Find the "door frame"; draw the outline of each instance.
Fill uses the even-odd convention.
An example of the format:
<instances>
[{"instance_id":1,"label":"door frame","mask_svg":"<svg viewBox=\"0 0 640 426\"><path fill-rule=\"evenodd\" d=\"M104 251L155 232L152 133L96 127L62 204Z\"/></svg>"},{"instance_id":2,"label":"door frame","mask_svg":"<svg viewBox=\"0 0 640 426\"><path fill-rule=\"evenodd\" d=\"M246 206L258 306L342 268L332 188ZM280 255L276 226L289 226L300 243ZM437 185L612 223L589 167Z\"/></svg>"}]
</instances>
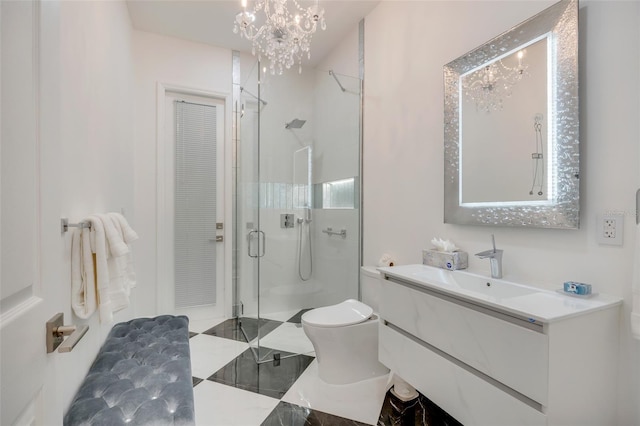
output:
<instances>
[{"instance_id":1,"label":"door frame","mask_svg":"<svg viewBox=\"0 0 640 426\"><path fill-rule=\"evenodd\" d=\"M231 317L232 293L232 227L229 223L232 217L232 174L231 139L232 99L230 93L218 92L211 91L162 82L157 82L156 117L157 128L156 135L156 190L156 278L157 282L156 305L158 313L173 313L175 309L173 280L170 275L172 260L173 243L165 230L171 225L170 221L171 217L167 212L167 202L173 200L166 181L166 164L171 154L166 148L165 113L165 100L168 92L188 96L194 96L207 98L224 103L224 130L222 143L220 147L223 167L222 174L224 180L223 185L223 210L218 213L218 217L225 224L222 232L225 242L223 253L223 297L217 302L223 304L223 313L226 318ZM196 313L206 318L206 311Z\"/></svg>"}]
</instances>

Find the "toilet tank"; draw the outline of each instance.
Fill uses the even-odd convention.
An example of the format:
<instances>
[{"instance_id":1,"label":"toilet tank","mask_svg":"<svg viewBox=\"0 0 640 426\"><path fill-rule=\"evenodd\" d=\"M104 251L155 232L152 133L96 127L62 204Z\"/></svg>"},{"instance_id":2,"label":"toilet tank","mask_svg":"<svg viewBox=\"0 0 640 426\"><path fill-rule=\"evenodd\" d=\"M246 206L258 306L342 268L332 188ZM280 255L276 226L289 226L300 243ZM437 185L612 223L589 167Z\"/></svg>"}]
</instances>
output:
<instances>
[{"instance_id":1,"label":"toilet tank","mask_svg":"<svg viewBox=\"0 0 640 426\"><path fill-rule=\"evenodd\" d=\"M361 266L360 276L361 288L362 302L373 308L374 312L378 312L381 289L381 284L382 276L377 270L375 266Z\"/></svg>"}]
</instances>

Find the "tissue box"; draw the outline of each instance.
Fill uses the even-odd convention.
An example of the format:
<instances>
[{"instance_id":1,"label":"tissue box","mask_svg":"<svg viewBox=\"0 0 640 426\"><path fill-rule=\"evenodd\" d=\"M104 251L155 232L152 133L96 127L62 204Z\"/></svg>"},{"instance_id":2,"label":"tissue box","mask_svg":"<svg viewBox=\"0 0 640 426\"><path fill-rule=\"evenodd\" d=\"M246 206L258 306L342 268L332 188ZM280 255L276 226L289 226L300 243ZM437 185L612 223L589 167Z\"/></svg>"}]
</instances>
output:
<instances>
[{"instance_id":1,"label":"tissue box","mask_svg":"<svg viewBox=\"0 0 640 426\"><path fill-rule=\"evenodd\" d=\"M448 252L444 252L433 249L425 249L423 252L423 264L450 270L464 269L468 267L468 256L467 252L462 251Z\"/></svg>"}]
</instances>

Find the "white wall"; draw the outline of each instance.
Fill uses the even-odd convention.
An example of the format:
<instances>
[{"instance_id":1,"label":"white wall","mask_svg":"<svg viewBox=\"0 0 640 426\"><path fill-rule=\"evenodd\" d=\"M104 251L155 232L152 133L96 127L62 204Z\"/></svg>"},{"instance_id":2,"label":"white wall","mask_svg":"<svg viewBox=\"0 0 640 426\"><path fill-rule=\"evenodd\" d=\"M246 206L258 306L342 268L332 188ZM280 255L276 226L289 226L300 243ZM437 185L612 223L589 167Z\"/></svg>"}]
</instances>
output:
<instances>
[{"instance_id":1,"label":"white wall","mask_svg":"<svg viewBox=\"0 0 640 426\"><path fill-rule=\"evenodd\" d=\"M261 165L260 176L263 182L293 182L293 152L305 146L313 145L316 126L313 119L313 89L314 75L313 70L306 69L300 74L296 67L286 71L281 75L263 74L261 82L261 97L269 103L262 110L260 125ZM289 122L295 118L307 121L301 129L285 129L285 123Z\"/></svg>"},{"instance_id":2,"label":"white wall","mask_svg":"<svg viewBox=\"0 0 640 426\"><path fill-rule=\"evenodd\" d=\"M353 30L329 53L317 67L314 88L314 120L317 124L315 129L314 174L314 183L325 182L358 176L359 170L360 104L359 51L359 27L355 26ZM345 89L344 93L332 75L327 72L333 70L336 78Z\"/></svg>"},{"instance_id":3,"label":"white wall","mask_svg":"<svg viewBox=\"0 0 640 426\"><path fill-rule=\"evenodd\" d=\"M135 30L132 37L135 67L135 88L131 96L135 104L135 180L137 231L141 237L136 251L136 263L139 295L137 307L140 316L149 316L163 313L157 311L158 285L165 278L157 276L158 259L157 254L157 228L158 224L157 199L157 184L164 179L162 167L158 168L157 161L157 93L158 83L202 91L230 95L232 90L232 55L230 50ZM231 112L229 109L225 123L229 128L231 124ZM225 164L225 171L230 177L229 164ZM225 221L230 224L231 217L225 217ZM226 273L230 274L230 268L226 268ZM230 296L227 291L225 299ZM225 260L230 265L230 259Z\"/></svg>"},{"instance_id":4,"label":"white wall","mask_svg":"<svg viewBox=\"0 0 640 426\"><path fill-rule=\"evenodd\" d=\"M70 354L49 354L44 393L44 424L60 424L63 415L112 325L99 323L97 314L87 321L80 320L71 315L70 292L70 233L60 235L60 218L66 215L73 223L92 213L124 210L133 227L137 227L133 209L133 65L131 47L131 26L125 2L48 2L42 4L41 63L41 152L40 165L41 187L41 261L42 293L52 317L57 312L63 312L67 324L89 324L91 328ZM114 315L114 322L125 321L135 316L131 307ZM140 295L133 289L132 299ZM42 335L37 337L44 339L44 324Z\"/></svg>"},{"instance_id":5,"label":"white wall","mask_svg":"<svg viewBox=\"0 0 640 426\"><path fill-rule=\"evenodd\" d=\"M314 86L314 114L313 118L315 123L314 140L314 183L325 182L358 176L359 169L360 103L360 79L336 73L337 78L345 89L344 93L331 75L325 71L317 73Z\"/></svg>"},{"instance_id":6,"label":"white wall","mask_svg":"<svg viewBox=\"0 0 640 426\"><path fill-rule=\"evenodd\" d=\"M450 238L471 254L489 248L491 232L495 234L498 247L504 249L504 271L506 279L522 281L550 289L559 288L565 280L575 280L591 283L597 291L624 297L625 301L621 323L621 359L611 361L619 364L619 424L640 424L637 402L640 398L638 387L639 344L631 340L628 327L633 247L634 195L638 181L639 97L638 30L640 19L639 2L581 2L580 19L581 171L581 228L577 231L443 225L443 103L442 66L548 6L552 2L382 2L365 20L365 42L364 217L364 264L372 264L384 252L392 253L400 264L420 263L422 250L434 236ZM595 216L609 210L625 211L625 243L623 247L599 246L595 238ZM470 268L489 274L489 263L470 256Z\"/></svg>"},{"instance_id":7,"label":"white wall","mask_svg":"<svg viewBox=\"0 0 640 426\"><path fill-rule=\"evenodd\" d=\"M338 74L342 74L354 77L359 77L359 25L356 25L341 41L341 42L330 51L322 60L315 69L323 71L333 70Z\"/></svg>"}]
</instances>

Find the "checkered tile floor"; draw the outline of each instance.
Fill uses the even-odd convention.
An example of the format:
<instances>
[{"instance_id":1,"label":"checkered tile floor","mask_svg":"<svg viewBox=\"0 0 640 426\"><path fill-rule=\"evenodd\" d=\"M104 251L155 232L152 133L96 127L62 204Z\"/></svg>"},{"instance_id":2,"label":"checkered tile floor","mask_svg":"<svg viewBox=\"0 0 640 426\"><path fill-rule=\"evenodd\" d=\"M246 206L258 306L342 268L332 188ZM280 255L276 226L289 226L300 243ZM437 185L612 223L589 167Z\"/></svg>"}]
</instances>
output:
<instances>
[{"instance_id":1,"label":"checkered tile floor","mask_svg":"<svg viewBox=\"0 0 640 426\"><path fill-rule=\"evenodd\" d=\"M351 385L329 385L319 379L313 347L302 330L300 318L304 311L275 314L260 320L245 318L241 320L245 333L241 332L237 319L210 321L190 321L191 336L190 341L196 417L197 426L314 425L377 425L387 390L388 376L367 380ZM260 334L260 357L270 361L257 364L244 334L251 341ZM273 353L280 353L280 360L273 361Z\"/></svg>"}]
</instances>

